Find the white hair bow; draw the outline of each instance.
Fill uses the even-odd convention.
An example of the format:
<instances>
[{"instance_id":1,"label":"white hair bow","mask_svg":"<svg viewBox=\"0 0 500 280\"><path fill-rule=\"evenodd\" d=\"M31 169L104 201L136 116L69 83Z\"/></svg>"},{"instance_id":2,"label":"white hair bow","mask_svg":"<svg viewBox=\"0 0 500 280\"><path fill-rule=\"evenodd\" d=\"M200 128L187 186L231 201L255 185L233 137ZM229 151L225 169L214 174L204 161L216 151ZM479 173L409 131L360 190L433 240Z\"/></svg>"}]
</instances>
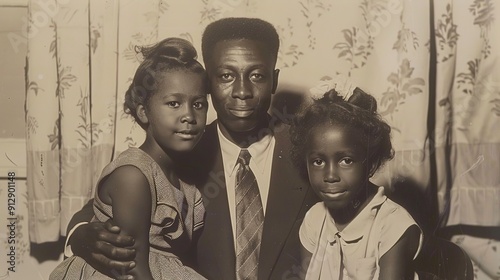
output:
<instances>
[{"instance_id":1,"label":"white hair bow","mask_svg":"<svg viewBox=\"0 0 500 280\"><path fill-rule=\"evenodd\" d=\"M348 77L344 75L339 74L332 77L328 76L323 77L319 83L314 87L310 89L311 99L318 100L324 97L325 93L333 89L341 95L346 102L352 95L355 88L352 82Z\"/></svg>"}]
</instances>

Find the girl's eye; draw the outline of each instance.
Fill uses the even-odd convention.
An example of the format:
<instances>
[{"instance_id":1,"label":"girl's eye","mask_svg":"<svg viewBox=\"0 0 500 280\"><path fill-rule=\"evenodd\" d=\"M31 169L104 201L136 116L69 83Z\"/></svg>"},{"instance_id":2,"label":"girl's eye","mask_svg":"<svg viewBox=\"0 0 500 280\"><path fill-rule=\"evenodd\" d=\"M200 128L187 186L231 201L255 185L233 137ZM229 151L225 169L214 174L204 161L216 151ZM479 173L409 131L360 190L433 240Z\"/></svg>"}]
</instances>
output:
<instances>
[{"instance_id":1,"label":"girl's eye","mask_svg":"<svg viewBox=\"0 0 500 280\"><path fill-rule=\"evenodd\" d=\"M180 107L180 103L177 101L170 101L165 104L172 108L176 108Z\"/></svg>"},{"instance_id":2,"label":"girl's eye","mask_svg":"<svg viewBox=\"0 0 500 280\"><path fill-rule=\"evenodd\" d=\"M353 164L355 162L350 158L344 158L338 163L342 166L349 166Z\"/></svg>"},{"instance_id":3,"label":"girl's eye","mask_svg":"<svg viewBox=\"0 0 500 280\"><path fill-rule=\"evenodd\" d=\"M197 109L202 109L206 106L205 104L207 103L203 102L195 102L193 105L194 108Z\"/></svg>"},{"instance_id":4,"label":"girl's eye","mask_svg":"<svg viewBox=\"0 0 500 280\"><path fill-rule=\"evenodd\" d=\"M315 166L322 166L324 165L324 161L321 159L316 159L312 161L312 165Z\"/></svg>"}]
</instances>

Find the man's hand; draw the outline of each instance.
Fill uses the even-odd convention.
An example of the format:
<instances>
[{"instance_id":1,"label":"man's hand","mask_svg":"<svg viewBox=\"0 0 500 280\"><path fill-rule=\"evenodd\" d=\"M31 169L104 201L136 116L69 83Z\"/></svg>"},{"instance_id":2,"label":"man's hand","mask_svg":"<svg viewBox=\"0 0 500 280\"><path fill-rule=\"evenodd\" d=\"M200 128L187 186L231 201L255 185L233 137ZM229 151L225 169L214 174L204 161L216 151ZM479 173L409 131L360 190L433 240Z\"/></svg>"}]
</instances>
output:
<instances>
[{"instance_id":1,"label":"man's hand","mask_svg":"<svg viewBox=\"0 0 500 280\"><path fill-rule=\"evenodd\" d=\"M69 243L74 254L82 258L93 267L102 273L117 279L134 279L129 275L124 275L135 266L135 250L129 247L134 246L134 239L126 235L120 235L120 228L112 223L114 222L110 219L104 223L100 222L93 222L83 225L78 226L70 237Z\"/></svg>"}]
</instances>

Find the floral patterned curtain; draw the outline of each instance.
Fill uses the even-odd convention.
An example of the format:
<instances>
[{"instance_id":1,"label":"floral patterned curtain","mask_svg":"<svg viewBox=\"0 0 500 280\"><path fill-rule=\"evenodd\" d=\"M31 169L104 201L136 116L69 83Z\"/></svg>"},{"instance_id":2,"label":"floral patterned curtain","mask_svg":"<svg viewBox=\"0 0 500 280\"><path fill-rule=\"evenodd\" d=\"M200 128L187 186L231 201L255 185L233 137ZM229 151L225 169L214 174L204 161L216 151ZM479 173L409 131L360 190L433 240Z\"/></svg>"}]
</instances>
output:
<instances>
[{"instance_id":1,"label":"floral patterned curtain","mask_svg":"<svg viewBox=\"0 0 500 280\"><path fill-rule=\"evenodd\" d=\"M26 78L26 121L30 241L37 243L58 240L59 236L66 232L66 226L73 214L80 209L92 195L94 185L103 167L112 159L115 137L118 100L116 88L117 58L115 46L112 42L117 36L116 6L100 1L59 1L30 1L28 9L29 17L28 33L29 37ZM104 42L103 37L111 40Z\"/></svg>"},{"instance_id":2,"label":"floral patterned curtain","mask_svg":"<svg viewBox=\"0 0 500 280\"><path fill-rule=\"evenodd\" d=\"M93 187L104 165L121 151L142 142L143 132L122 110L123 97L140 59L134 51L135 46L154 43L165 37L176 36L189 40L200 51L201 32L208 23L219 18L233 16L259 17L274 24L280 33L281 43L278 63L281 73L275 104L283 112L292 112L297 100L307 99L308 89L338 73L350 76L354 82L377 98L380 113L392 126L396 157L376 175L375 181L387 187L391 194L402 202L425 228L458 224L500 226L500 200L500 144L499 41L499 9L493 0L459 0L422 1L400 0L276 0L188 0L110 1L88 0L31 0L29 6L30 14L26 112L28 147L29 177L30 237L33 242L52 241L65 234L68 219L93 195Z\"/></svg>"},{"instance_id":3,"label":"floral patterned curtain","mask_svg":"<svg viewBox=\"0 0 500 280\"><path fill-rule=\"evenodd\" d=\"M500 176L499 172L500 138L500 67L499 63L500 41L496 35L500 30L498 1L476 0L466 4L458 1L435 1L435 31L437 56L436 103L436 140L437 154L444 164L438 166L438 176L442 181L439 186L442 194L446 196L450 204L447 225L462 224L484 226L500 226Z\"/></svg>"}]
</instances>

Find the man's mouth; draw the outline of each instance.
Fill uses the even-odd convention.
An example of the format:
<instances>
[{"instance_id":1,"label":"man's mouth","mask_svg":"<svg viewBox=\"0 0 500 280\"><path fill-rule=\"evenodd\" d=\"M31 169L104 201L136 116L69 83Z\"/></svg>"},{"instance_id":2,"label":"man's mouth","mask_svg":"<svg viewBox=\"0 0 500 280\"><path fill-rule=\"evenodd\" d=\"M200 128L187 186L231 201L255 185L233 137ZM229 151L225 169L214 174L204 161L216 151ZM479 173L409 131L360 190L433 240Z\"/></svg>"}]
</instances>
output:
<instances>
[{"instance_id":1,"label":"man's mouth","mask_svg":"<svg viewBox=\"0 0 500 280\"><path fill-rule=\"evenodd\" d=\"M253 114L254 110L253 109L249 109L243 108L241 109L229 109L230 113L235 116L239 118L244 118L248 117Z\"/></svg>"}]
</instances>

